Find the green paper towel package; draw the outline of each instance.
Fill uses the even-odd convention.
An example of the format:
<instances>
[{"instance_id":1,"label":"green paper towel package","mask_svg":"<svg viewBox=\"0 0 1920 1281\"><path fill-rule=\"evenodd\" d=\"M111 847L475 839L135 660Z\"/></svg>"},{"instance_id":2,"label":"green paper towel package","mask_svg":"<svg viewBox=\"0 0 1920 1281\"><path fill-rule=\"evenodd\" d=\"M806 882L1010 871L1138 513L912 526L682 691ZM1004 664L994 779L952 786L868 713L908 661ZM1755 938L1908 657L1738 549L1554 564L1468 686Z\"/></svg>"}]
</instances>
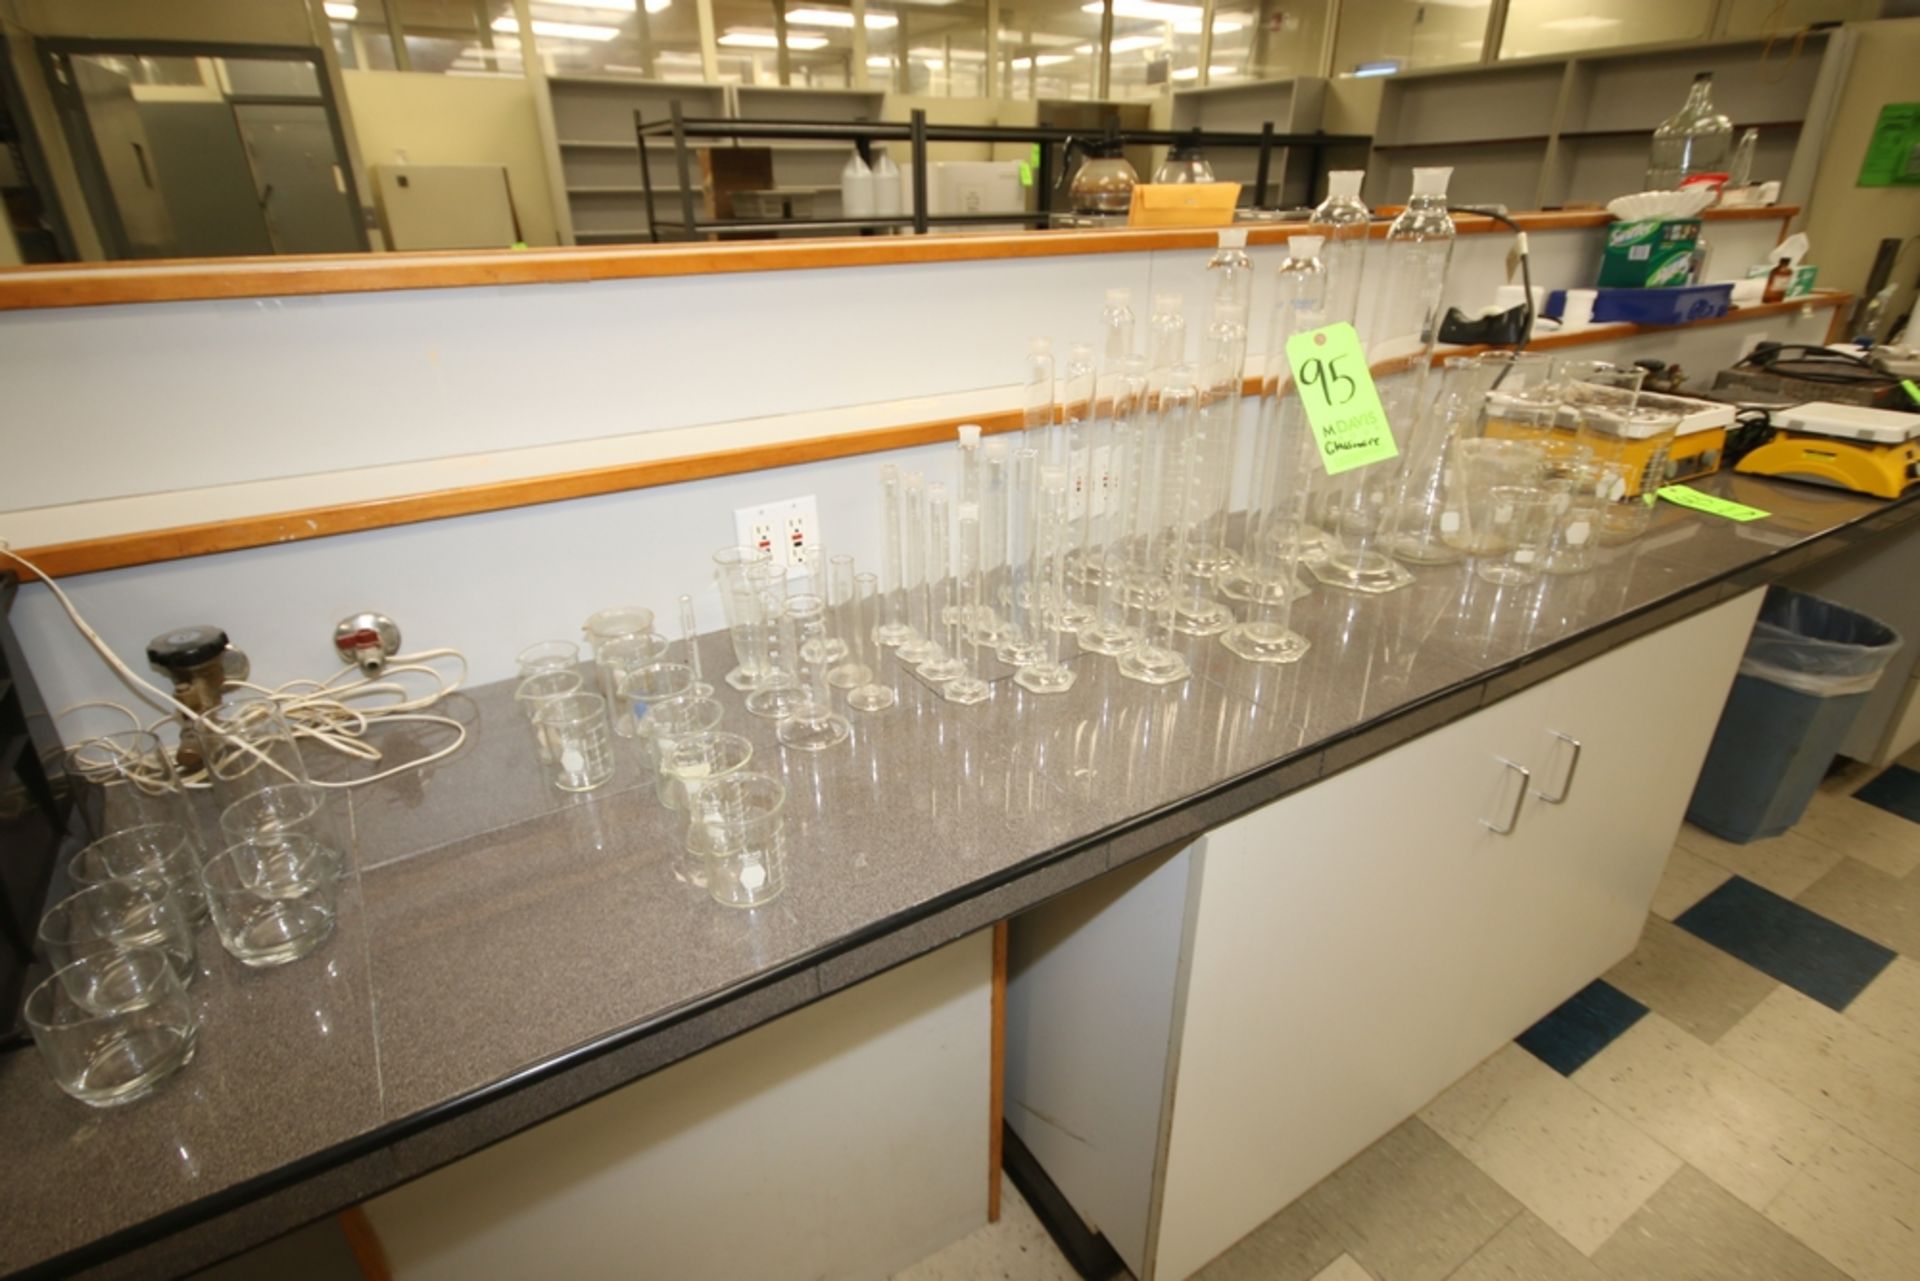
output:
<instances>
[{"instance_id":1,"label":"green paper towel package","mask_svg":"<svg viewBox=\"0 0 1920 1281\"><path fill-rule=\"evenodd\" d=\"M1691 284L1693 258L1702 226L1700 218L1688 219L1621 221L1610 224L1597 285L1605 287L1640 287Z\"/></svg>"}]
</instances>

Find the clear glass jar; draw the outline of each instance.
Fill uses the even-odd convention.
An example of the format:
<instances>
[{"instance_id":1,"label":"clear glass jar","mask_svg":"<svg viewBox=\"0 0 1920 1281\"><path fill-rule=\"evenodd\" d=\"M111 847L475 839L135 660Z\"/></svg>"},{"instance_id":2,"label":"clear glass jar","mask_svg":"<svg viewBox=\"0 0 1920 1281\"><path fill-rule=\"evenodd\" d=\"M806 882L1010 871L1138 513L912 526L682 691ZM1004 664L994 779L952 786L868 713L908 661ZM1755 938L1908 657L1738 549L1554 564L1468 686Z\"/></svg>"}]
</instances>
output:
<instances>
[{"instance_id":1,"label":"clear glass jar","mask_svg":"<svg viewBox=\"0 0 1920 1281\"><path fill-rule=\"evenodd\" d=\"M1727 173L1733 146L1733 124L1727 116L1718 112L1711 100L1712 73L1703 71L1696 75L1685 104L1654 131L1646 183L1648 190L1670 190L1680 188L1689 178L1702 173Z\"/></svg>"}]
</instances>

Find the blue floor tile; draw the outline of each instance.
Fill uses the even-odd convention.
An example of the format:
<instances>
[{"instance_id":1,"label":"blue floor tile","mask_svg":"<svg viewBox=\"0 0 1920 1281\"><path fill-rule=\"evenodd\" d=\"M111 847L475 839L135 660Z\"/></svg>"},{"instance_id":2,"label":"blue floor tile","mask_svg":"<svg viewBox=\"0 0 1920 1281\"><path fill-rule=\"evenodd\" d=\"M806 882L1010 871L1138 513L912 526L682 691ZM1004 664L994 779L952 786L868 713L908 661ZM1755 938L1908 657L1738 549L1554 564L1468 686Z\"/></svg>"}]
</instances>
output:
<instances>
[{"instance_id":1,"label":"blue floor tile","mask_svg":"<svg viewBox=\"0 0 1920 1281\"><path fill-rule=\"evenodd\" d=\"M1920 773L1899 765L1894 765L1856 792L1856 798L1898 815L1910 821L1920 823Z\"/></svg>"},{"instance_id":2,"label":"blue floor tile","mask_svg":"<svg viewBox=\"0 0 1920 1281\"><path fill-rule=\"evenodd\" d=\"M1594 981L1515 1039L1519 1045L1563 1075L1570 1075L1597 1054L1647 1013L1649 1008L1602 980Z\"/></svg>"},{"instance_id":3,"label":"blue floor tile","mask_svg":"<svg viewBox=\"0 0 1920 1281\"><path fill-rule=\"evenodd\" d=\"M1832 1009L1842 1011L1894 958L1895 952L1736 875L1676 919L1675 924Z\"/></svg>"}]
</instances>

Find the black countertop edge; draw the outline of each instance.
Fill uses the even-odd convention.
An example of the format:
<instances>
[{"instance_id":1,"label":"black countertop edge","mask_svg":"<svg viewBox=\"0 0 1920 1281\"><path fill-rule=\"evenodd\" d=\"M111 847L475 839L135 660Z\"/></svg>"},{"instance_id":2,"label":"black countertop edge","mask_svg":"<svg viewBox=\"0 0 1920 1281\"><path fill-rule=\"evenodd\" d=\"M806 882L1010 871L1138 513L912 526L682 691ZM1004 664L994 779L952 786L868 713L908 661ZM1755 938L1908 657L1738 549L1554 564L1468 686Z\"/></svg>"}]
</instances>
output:
<instances>
[{"instance_id":1,"label":"black countertop edge","mask_svg":"<svg viewBox=\"0 0 1920 1281\"><path fill-rule=\"evenodd\" d=\"M820 970L821 966L1008 887L1039 880L1039 874L1106 846L1108 857L1065 882L1038 889L1030 901L997 904L994 919L1003 919L1114 868L1185 840L1524 690L1605 651L1920 519L1920 489L1882 507L1727 570L1430 693L1302 749L1094 834L1082 837L863 927L858 931L669 1012L590 1041L474 1090L163 1214L7 1275L12 1278L66 1277L119 1260L168 1237L202 1228L217 1237L221 1217L568 1074L766 990ZM253 1226L229 1240L194 1250L194 1267L207 1266L485 1148L659 1070L952 941L940 936L887 958L872 969L782 1003L751 1023L688 1044L630 1077L598 1083L559 1103L398 1175L366 1179L366 1186L340 1190L265 1230ZM1357 754L1338 751L1371 736L1381 739ZM1397 737L1382 733L1397 724L1410 731Z\"/></svg>"}]
</instances>

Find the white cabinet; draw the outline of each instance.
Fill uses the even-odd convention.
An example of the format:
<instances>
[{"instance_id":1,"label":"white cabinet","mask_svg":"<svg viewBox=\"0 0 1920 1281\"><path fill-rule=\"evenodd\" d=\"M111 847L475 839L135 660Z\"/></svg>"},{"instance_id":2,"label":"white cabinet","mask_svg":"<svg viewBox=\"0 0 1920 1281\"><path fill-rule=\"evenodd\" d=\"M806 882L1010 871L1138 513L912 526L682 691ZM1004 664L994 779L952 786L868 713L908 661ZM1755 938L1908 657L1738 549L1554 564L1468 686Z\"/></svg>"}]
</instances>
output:
<instances>
[{"instance_id":1,"label":"white cabinet","mask_svg":"<svg viewBox=\"0 0 1920 1281\"><path fill-rule=\"evenodd\" d=\"M1192 864L1182 877L1148 875L1120 894L1096 885L1014 922L1009 1004L1024 1015L1008 1036L1008 1117L1060 1188L1143 1280L1185 1278L1632 950L1759 603L1757 591L1646 637L1215 830L1165 862ZM1158 1119L1159 1142L1150 1162L1140 1152L1137 1115L1125 1136L1102 1129L1099 1116L1077 1115L1072 1145L1112 1160L1048 1161L1061 1144L1048 1119L1073 1114L1071 1095L1092 1081L1131 1092L1131 1111ZM1113 927L1151 889L1185 932L1177 947ZM1085 977L1136 972L1156 959L1173 970L1165 984L1146 977L1121 985ZM1163 1042L1116 1054L1123 1027L1166 1029ZM1118 1087L1112 1062L1158 1064ZM1029 931L1046 946L1022 947Z\"/></svg>"}]
</instances>

